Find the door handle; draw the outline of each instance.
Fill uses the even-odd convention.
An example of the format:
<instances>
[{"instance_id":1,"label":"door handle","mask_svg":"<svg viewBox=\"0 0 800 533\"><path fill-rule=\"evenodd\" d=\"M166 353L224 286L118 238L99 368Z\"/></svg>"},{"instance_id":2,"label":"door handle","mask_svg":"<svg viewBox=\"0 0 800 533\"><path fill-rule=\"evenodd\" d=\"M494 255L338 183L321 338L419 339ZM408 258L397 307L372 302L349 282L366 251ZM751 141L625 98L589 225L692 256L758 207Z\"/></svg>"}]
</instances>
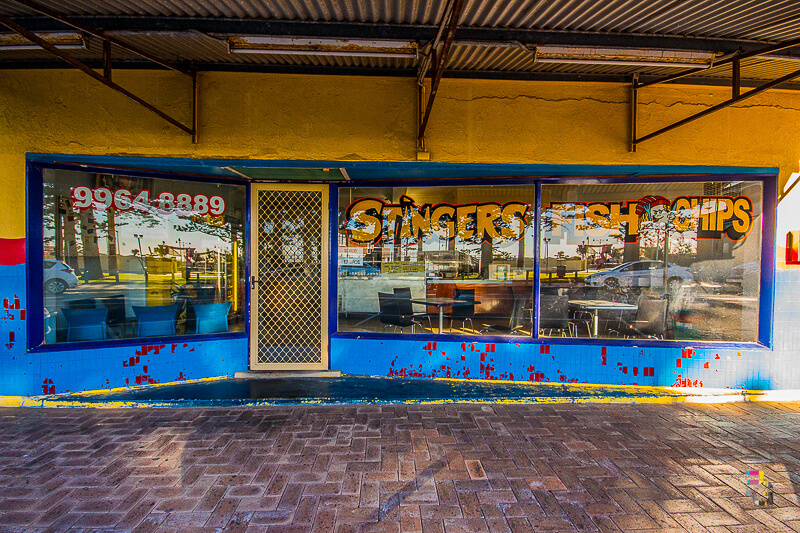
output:
<instances>
[{"instance_id":1,"label":"door handle","mask_svg":"<svg viewBox=\"0 0 800 533\"><path fill-rule=\"evenodd\" d=\"M255 277L256 276L251 276L250 280L251 284L251 289L255 289L257 284L262 282Z\"/></svg>"}]
</instances>

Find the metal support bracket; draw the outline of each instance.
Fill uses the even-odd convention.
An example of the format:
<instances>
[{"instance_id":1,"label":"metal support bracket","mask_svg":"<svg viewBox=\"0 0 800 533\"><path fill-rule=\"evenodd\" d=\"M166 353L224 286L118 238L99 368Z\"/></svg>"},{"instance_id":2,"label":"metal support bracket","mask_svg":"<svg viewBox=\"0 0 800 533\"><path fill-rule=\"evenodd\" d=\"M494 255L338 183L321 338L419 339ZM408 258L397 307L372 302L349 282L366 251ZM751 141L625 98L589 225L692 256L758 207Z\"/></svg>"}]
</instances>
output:
<instances>
[{"instance_id":1,"label":"metal support bracket","mask_svg":"<svg viewBox=\"0 0 800 533\"><path fill-rule=\"evenodd\" d=\"M744 100L748 99L776 86L796 78L800 77L800 69L770 82L763 84L744 93L676 122L644 136L632 139L632 151L635 151L636 145L679 127L689 123Z\"/></svg>"},{"instance_id":2,"label":"metal support bracket","mask_svg":"<svg viewBox=\"0 0 800 533\"><path fill-rule=\"evenodd\" d=\"M418 149L424 150L425 144L424 136L440 81L447 61L455 33L464 5L464 0L449 0L434 40L430 43L429 52L425 55L419 68L417 78L419 102L419 109L417 139ZM431 82L430 93L426 99L424 81L429 69L431 72Z\"/></svg>"},{"instance_id":3,"label":"metal support bracket","mask_svg":"<svg viewBox=\"0 0 800 533\"><path fill-rule=\"evenodd\" d=\"M197 144L198 112L198 99L199 89L197 81L197 73L195 69L188 70L159 58L106 34L102 31L89 27L58 12L30 0L14 0L14 1L88 34L103 40L103 75L100 74L73 56L49 43L35 33L28 30L7 17L0 15L0 23L59 58L103 84L135 102L181 130L191 135L193 144ZM135 95L112 81L111 50L112 44L143 57L162 66L192 78L192 127L187 126L142 98Z\"/></svg>"},{"instance_id":4,"label":"metal support bracket","mask_svg":"<svg viewBox=\"0 0 800 533\"><path fill-rule=\"evenodd\" d=\"M651 139L676 128L694 121L715 112L757 95L773 87L800 77L800 69L777 79L760 85L742 94L741 89L741 61L746 58L761 56L795 46L800 44L800 38L744 53L735 54L715 62L714 67L730 63L732 68L732 95L730 99L646 135L638 138L637 121L638 93L642 88L679 79L704 70L695 68L659 79L642 83L638 82L638 77L634 76L631 89L631 140L630 151L635 153L638 144Z\"/></svg>"}]
</instances>

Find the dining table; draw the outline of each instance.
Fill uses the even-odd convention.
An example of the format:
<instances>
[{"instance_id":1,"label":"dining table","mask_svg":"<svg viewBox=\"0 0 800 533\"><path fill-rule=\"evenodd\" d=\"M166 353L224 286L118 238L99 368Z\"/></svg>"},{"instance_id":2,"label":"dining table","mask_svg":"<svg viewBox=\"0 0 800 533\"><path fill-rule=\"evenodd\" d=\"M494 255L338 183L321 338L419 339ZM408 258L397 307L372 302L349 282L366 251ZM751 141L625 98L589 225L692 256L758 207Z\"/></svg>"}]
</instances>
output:
<instances>
[{"instance_id":1,"label":"dining table","mask_svg":"<svg viewBox=\"0 0 800 533\"><path fill-rule=\"evenodd\" d=\"M581 310L589 312L592 316L593 326L592 330L594 338L599 336L599 312L603 310L626 311L636 311L639 307L635 304L605 300L569 300L569 304Z\"/></svg>"},{"instance_id":2,"label":"dining table","mask_svg":"<svg viewBox=\"0 0 800 533\"><path fill-rule=\"evenodd\" d=\"M437 307L438 309L439 323L438 334L443 334L444 307L448 307L468 305L477 305L481 302L474 300L457 299L445 297L430 297L428 298L412 298L410 302L428 306Z\"/></svg>"}]
</instances>

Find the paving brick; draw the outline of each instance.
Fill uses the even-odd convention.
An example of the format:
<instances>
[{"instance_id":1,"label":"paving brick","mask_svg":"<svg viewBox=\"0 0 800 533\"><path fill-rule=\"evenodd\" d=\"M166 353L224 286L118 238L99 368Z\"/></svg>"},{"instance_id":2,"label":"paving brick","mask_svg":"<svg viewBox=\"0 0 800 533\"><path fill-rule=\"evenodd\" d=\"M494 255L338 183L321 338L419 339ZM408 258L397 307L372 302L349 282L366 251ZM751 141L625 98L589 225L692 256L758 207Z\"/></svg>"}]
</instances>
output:
<instances>
[{"instance_id":1,"label":"paving brick","mask_svg":"<svg viewBox=\"0 0 800 533\"><path fill-rule=\"evenodd\" d=\"M326 532L401 531L442 533L456 531L636 531L738 533L757 531L800 531L800 420L800 404L750 404L708 406L623 404L552 405L469 405L315 406L61 411L0 409L0 531L233 531L322 531ZM773 484L775 504L759 507L745 493L746 470L761 469ZM470 479L467 461L479 462L487 479Z\"/></svg>"}]
</instances>

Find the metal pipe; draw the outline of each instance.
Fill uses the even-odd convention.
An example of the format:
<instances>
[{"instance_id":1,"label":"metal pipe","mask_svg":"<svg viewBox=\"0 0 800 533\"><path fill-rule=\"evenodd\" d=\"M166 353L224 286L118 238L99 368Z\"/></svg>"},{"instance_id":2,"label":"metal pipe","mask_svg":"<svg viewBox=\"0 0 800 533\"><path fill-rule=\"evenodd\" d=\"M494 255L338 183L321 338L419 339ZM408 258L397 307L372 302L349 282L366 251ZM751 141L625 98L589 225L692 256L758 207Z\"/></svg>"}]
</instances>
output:
<instances>
[{"instance_id":1,"label":"metal pipe","mask_svg":"<svg viewBox=\"0 0 800 533\"><path fill-rule=\"evenodd\" d=\"M198 144L199 103L199 92L198 73L196 69L193 69L192 74L192 125L191 129L192 141L193 144Z\"/></svg>"},{"instance_id":2,"label":"metal pipe","mask_svg":"<svg viewBox=\"0 0 800 533\"><path fill-rule=\"evenodd\" d=\"M0 15L0 24L4 25L45 49L103 84L125 96L140 105L187 133L192 134L192 130L178 121L144 100L128 91L117 84L109 80L70 55L63 51L58 49L34 33L20 26L5 16Z\"/></svg>"},{"instance_id":3,"label":"metal pipe","mask_svg":"<svg viewBox=\"0 0 800 533\"><path fill-rule=\"evenodd\" d=\"M635 143L640 143L653 138L659 135L686 124L729 106L756 95L780 84L791 80L800 76L800 69L787 75L762 85L736 97L711 107L705 110L637 139L634 140Z\"/></svg>"},{"instance_id":4,"label":"metal pipe","mask_svg":"<svg viewBox=\"0 0 800 533\"><path fill-rule=\"evenodd\" d=\"M637 152L636 138L638 134L637 111L638 113L638 73L634 73L631 88L631 137L630 152L633 153Z\"/></svg>"},{"instance_id":5,"label":"metal pipe","mask_svg":"<svg viewBox=\"0 0 800 533\"><path fill-rule=\"evenodd\" d=\"M161 59L132 45L127 44L104 32L83 24L54 10L40 4L32 0L12 0L31 9L86 33L108 41L128 51L136 54L169 69L179 72L191 77L191 72L167 61Z\"/></svg>"},{"instance_id":6,"label":"metal pipe","mask_svg":"<svg viewBox=\"0 0 800 533\"><path fill-rule=\"evenodd\" d=\"M438 28L437 33L430 45L430 51L423 59L418 71L417 82L418 84L422 84L432 61L432 53L437 48L445 29L446 24L445 21L449 20L448 18L451 14L456 0L450 0L447 5L444 12L441 23Z\"/></svg>"},{"instance_id":7,"label":"metal pipe","mask_svg":"<svg viewBox=\"0 0 800 533\"><path fill-rule=\"evenodd\" d=\"M453 39L460 15L464 4L464 0L454 0L454 5L448 25L447 34L442 49L435 67L434 76L431 83L431 89L426 108L419 131L418 138L422 138L424 134L438 88Z\"/></svg>"},{"instance_id":8,"label":"metal pipe","mask_svg":"<svg viewBox=\"0 0 800 533\"><path fill-rule=\"evenodd\" d=\"M417 103L417 129L418 127L417 136L417 147L418 151L425 151L425 145L424 136L420 135L419 128L422 122L423 112L425 105L425 84L423 83L417 85L418 94Z\"/></svg>"},{"instance_id":9,"label":"metal pipe","mask_svg":"<svg viewBox=\"0 0 800 533\"><path fill-rule=\"evenodd\" d=\"M103 40L103 69L105 78L110 81L112 78L111 55L111 43L107 40Z\"/></svg>"}]
</instances>

